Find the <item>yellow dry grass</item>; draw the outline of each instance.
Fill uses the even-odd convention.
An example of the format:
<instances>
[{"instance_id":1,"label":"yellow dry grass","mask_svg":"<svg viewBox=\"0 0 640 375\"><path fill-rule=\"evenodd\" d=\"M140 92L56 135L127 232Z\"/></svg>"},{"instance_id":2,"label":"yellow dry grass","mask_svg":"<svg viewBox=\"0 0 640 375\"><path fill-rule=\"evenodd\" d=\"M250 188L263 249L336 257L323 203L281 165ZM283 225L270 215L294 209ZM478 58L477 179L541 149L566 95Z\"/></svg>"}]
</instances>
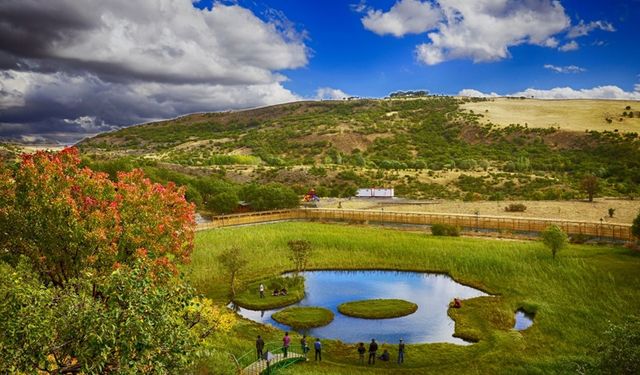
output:
<instances>
[{"instance_id":1,"label":"yellow dry grass","mask_svg":"<svg viewBox=\"0 0 640 375\"><path fill-rule=\"evenodd\" d=\"M517 99L497 98L490 101L470 103L463 104L462 108L485 116L480 119L481 123L491 122L497 125L506 126L510 124L526 124L530 127L544 128L552 126L559 126L562 130L582 132L586 130L611 131L617 129L621 132L640 132L640 115L633 118L621 116L629 105L634 112L640 111L640 101L606 100L555 100ZM612 119L611 123L607 123L607 118Z\"/></svg>"},{"instance_id":2,"label":"yellow dry grass","mask_svg":"<svg viewBox=\"0 0 640 375\"><path fill-rule=\"evenodd\" d=\"M481 215L533 218L544 218L574 221L588 221L597 222L602 218L604 223L623 223L630 224L640 211L640 200L597 199L593 202L579 201L485 201L469 202L440 200L436 201L406 201L402 199L391 200L385 199L344 199L330 198L321 200L319 207L326 208L338 208L339 201L343 209L364 209L394 211L437 213L473 214L477 211ZM505 207L512 203L524 203L527 207L526 212L506 212ZM607 213L609 208L615 208L614 218L610 218ZM403 203L405 204L394 204L394 202ZM407 204L411 202L415 204Z\"/></svg>"}]
</instances>

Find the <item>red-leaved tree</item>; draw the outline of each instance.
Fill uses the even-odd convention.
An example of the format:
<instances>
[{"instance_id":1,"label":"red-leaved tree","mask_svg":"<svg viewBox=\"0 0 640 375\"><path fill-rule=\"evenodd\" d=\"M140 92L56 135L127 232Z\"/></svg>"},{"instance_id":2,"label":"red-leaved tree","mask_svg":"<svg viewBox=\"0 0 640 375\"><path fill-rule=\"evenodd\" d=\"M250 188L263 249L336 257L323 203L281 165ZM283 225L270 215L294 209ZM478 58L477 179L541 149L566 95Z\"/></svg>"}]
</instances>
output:
<instances>
[{"instance_id":1,"label":"red-leaved tree","mask_svg":"<svg viewBox=\"0 0 640 375\"><path fill-rule=\"evenodd\" d=\"M0 252L6 257L25 255L32 261L39 273L56 285L61 286L71 279L79 277L82 272L93 272L103 276L122 265L132 264L135 258L142 254L159 266L175 270L175 262L187 262L193 247L194 207L184 199L184 190L171 183L165 186L153 183L138 170L119 174L116 182L110 181L106 174L80 167L80 159L76 148L68 148L58 153L40 152L24 156L16 169L0 169Z\"/></svg>"}]
</instances>

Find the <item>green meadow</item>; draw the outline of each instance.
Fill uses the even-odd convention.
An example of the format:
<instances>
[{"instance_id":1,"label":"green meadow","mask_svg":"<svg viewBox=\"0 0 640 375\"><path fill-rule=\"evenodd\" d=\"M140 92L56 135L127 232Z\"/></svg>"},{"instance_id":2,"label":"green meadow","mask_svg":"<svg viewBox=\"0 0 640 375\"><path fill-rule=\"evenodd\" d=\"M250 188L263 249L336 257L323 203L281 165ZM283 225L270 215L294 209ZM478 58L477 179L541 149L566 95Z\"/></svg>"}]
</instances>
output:
<instances>
[{"instance_id":1,"label":"green meadow","mask_svg":"<svg viewBox=\"0 0 640 375\"><path fill-rule=\"evenodd\" d=\"M395 364L396 343L383 343L381 349L389 348L393 361L371 367L358 364L355 344L323 339L323 362L297 364L284 371L291 374L333 374L388 373L391 368L399 373L483 374L487 373L524 374L574 373L593 357L600 339L610 322L620 322L626 317L640 311L640 254L622 247L606 246L570 245L554 258L541 242L464 238L435 237L425 233L350 225L289 222L273 224L228 228L199 232L196 237L196 248L186 274L197 290L219 303L228 303L229 286L224 272L217 263L216 255L232 245L242 249L249 262L239 276L243 286L293 270L286 242L292 239L306 239L312 243L314 249L307 269L389 269L447 273L459 282L484 290L493 295L465 301L462 309L450 309L449 314L456 322L456 335L478 343L467 346L448 344L423 344L407 345L405 364L401 367ZM213 337L209 351L202 356L197 370L202 373L234 373L233 356L239 357L254 348L255 337L260 334L268 341L280 341L283 331L242 319L230 333ZM513 331L514 313L519 307L535 313L535 324L525 331ZM294 335L292 343L298 343L299 337Z\"/></svg>"}]
</instances>

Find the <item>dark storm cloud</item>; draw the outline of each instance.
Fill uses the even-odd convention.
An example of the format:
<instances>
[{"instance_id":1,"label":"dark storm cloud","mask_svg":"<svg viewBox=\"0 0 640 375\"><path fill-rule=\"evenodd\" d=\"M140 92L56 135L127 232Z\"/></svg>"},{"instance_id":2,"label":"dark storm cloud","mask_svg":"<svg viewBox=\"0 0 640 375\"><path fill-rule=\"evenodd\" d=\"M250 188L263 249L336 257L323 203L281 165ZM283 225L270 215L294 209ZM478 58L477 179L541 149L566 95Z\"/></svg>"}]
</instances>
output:
<instances>
[{"instance_id":1,"label":"dark storm cloud","mask_svg":"<svg viewBox=\"0 0 640 375\"><path fill-rule=\"evenodd\" d=\"M47 139L68 142L84 136L130 124L192 112L242 108L294 100L296 96L281 86L282 77L276 71L304 66L307 62L307 49L294 30L285 30L283 24L260 20L250 11L242 7L217 4L210 10L198 10L192 7L190 0L2 0L0 6L0 139Z\"/></svg>"},{"instance_id":2,"label":"dark storm cloud","mask_svg":"<svg viewBox=\"0 0 640 375\"><path fill-rule=\"evenodd\" d=\"M97 25L98 21L94 15L82 8L68 6L67 2L55 1L5 0L0 5L0 49L24 57L45 57L49 55L50 51L58 43L71 43L83 31L91 29Z\"/></svg>"}]
</instances>

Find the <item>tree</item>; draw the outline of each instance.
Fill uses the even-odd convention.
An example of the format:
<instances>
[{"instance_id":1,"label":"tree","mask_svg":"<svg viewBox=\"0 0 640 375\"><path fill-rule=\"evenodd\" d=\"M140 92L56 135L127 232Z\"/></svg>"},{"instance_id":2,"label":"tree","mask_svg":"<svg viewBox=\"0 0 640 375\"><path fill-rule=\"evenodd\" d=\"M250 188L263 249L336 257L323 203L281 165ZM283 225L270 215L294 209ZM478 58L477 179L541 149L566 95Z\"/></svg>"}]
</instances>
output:
<instances>
[{"instance_id":1,"label":"tree","mask_svg":"<svg viewBox=\"0 0 640 375\"><path fill-rule=\"evenodd\" d=\"M292 208L298 207L300 204L300 199L296 193L290 188L280 184L273 183L264 185L250 184L243 186L240 192L240 197L244 200L249 203L253 210L260 211L277 209Z\"/></svg>"},{"instance_id":2,"label":"tree","mask_svg":"<svg viewBox=\"0 0 640 375\"><path fill-rule=\"evenodd\" d=\"M240 248L232 247L227 249L218 255L218 260L229 276L230 288L232 299L236 294L235 287L235 283L238 275L248 262Z\"/></svg>"},{"instance_id":3,"label":"tree","mask_svg":"<svg viewBox=\"0 0 640 375\"><path fill-rule=\"evenodd\" d=\"M70 148L57 153L40 152L24 156L15 169L0 168L0 255L4 261L0 261L0 314L5 318L0 320L0 364L11 364L10 373L146 373L153 370L166 373L183 373L192 361L204 338L214 331L229 329L234 317L224 308L214 308L208 300L195 297L193 290L179 276L175 262L187 262L193 248L194 206L185 201L182 189L170 184L165 186L151 183L139 170L118 174L115 183L104 174L81 167L77 149Z\"/></svg>"},{"instance_id":4,"label":"tree","mask_svg":"<svg viewBox=\"0 0 640 375\"><path fill-rule=\"evenodd\" d=\"M215 331L224 332L230 329L236 319L227 309L212 306L209 301L194 297L193 289L166 270L160 270L147 259L138 259L130 268L124 267L113 271L102 279L100 298L94 298L92 280L85 278L69 280L63 287L44 287L29 260L23 256L15 268L0 261L0 313L5 318L0 320L0 362L8 373L48 373L52 374L105 373L133 374L148 373L153 369L165 373L184 373L203 339Z\"/></svg>"},{"instance_id":5,"label":"tree","mask_svg":"<svg viewBox=\"0 0 640 375\"><path fill-rule=\"evenodd\" d=\"M239 199L237 193L232 190L228 190L215 195L211 196L207 202L207 208L212 211L219 214L226 214L231 213L238 207L238 203Z\"/></svg>"},{"instance_id":6,"label":"tree","mask_svg":"<svg viewBox=\"0 0 640 375\"><path fill-rule=\"evenodd\" d=\"M640 241L640 211L634 220L632 224L631 231L632 235L639 241Z\"/></svg>"},{"instance_id":7,"label":"tree","mask_svg":"<svg viewBox=\"0 0 640 375\"><path fill-rule=\"evenodd\" d=\"M310 242L306 240L291 240L287 243L290 250L291 251L290 258L294 263L297 273L304 272L310 257L312 248Z\"/></svg>"},{"instance_id":8,"label":"tree","mask_svg":"<svg viewBox=\"0 0 640 375\"><path fill-rule=\"evenodd\" d=\"M592 202L593 200L594 195L598 192L599 186L599 181L597 177L593 175L591 175L583 178L581 182L581 186L584 191L588 194L589 202Z\"/></svg>"},{"instance_id":9,"label":"tree","mask_svg":"<svg viewBox=\"0 0 640 375\"><path fill-rule=\"evenodd\" d=\"M556 225L549 225L541 234L543 242L551 251L554 259L557 252L561 250L567 246L568 242L568 236L561 228Z\"/></svg>"},{"instance_id":10,"label":"tree","mask_svg":"<svg viewBox=\"0 0 640 375\"><path fill-rule=\"evenodd\" d=\"M145 250L150 258L173 268L175 261L187 262L192 251L195 224L193 206L184 199L184 190L170 183L166 186L151 183L140 170L118 173L118 181L112 182L106 174L81 167L76 148L68 148L58 153L39 152L32 155L24 155L16 170L1 169L0 174L0 250L13 258L13 265L21 255L27 256L43 277L57 286L61 286L70 279L79 277L83 269L90 268L101 276L110 273L114 265L132 263L138 250Z\"/></svg>"}]
</instances>

